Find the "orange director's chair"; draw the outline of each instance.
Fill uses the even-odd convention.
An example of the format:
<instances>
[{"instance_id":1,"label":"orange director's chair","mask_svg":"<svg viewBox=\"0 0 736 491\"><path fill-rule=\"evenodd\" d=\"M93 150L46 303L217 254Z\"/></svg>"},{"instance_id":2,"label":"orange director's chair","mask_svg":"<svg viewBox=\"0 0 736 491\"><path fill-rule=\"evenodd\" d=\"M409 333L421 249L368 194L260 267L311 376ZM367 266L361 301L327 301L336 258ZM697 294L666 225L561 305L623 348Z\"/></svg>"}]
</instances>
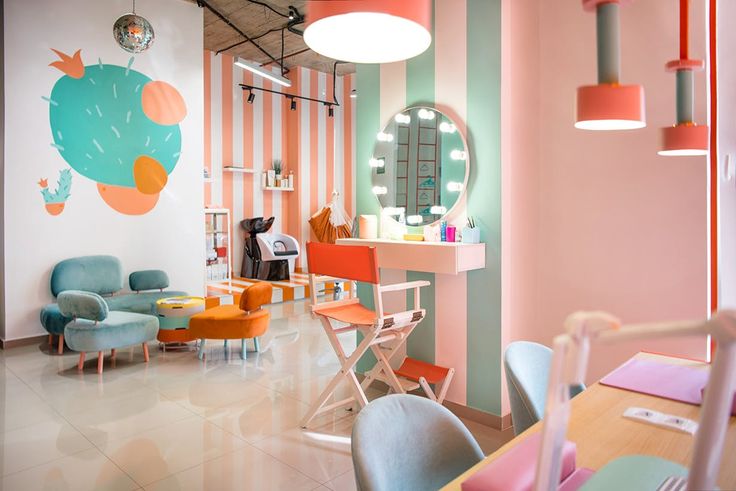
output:
<instances>
[{"instance_id":1,"label":"orange director's chair","mask_svg":"<svg viewBox=\"0 0 736 491\"><path fill-rule=\"evenodd\" d=\"M312 304L312 311L320 320L342 366L340 371L332 380L312 405L300 425L306 428L313 418L321 413L357 403L360 409L369 403L364 392L377 379L387 384L393 392L404 393L418 386L405 378L399 379L389 363L392 356L397 353L417 324L424 319L426 311L420 307L420 288L431 284L427 281L417 281L387 285L379 285L379 272L376 249L372 247L325 244L309 242L307 246L307 253ZM355 298L317 303L317 284L336 280L348 280L368 283L373 286L375 311L365 307ZM383 310L382 293L414 289L414 304L412 310L387 315ZM337 334L358 330L364 337L351 355L346 355L338 339ZM368 350L372 351L377 361L375 366L366 375L362 383L358 381L354 369L357 362ZM342 380L347 380L353 395L345 399L328 403ZM332 325L333 320L340 325ZM392 342L390 346L384 345L388 342Z\"/></svg>"}]
</instances>

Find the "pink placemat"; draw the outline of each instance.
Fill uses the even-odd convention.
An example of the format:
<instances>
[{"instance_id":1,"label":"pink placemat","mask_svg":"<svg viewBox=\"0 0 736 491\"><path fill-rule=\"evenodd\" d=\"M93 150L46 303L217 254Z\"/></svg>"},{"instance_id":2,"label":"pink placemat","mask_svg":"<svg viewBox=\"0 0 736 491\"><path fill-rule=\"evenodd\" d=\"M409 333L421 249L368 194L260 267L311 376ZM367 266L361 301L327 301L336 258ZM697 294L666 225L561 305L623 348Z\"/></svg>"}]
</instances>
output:
<instances>
[{"instance_id":1,"label":"pink placemat","mask_svg":"<svg viewBox=\"0 0 736 491\"><path fill-rule=\"evenodd\" d=\"M602 379L599 383L609 386L664 398L696 405L701 405L703 398L703 390L708 382L709 370L692 368L686 366L661 363L647 360L631 359ZM736 397L731 412L736 415Z\"/></svg>"}]
</instances>

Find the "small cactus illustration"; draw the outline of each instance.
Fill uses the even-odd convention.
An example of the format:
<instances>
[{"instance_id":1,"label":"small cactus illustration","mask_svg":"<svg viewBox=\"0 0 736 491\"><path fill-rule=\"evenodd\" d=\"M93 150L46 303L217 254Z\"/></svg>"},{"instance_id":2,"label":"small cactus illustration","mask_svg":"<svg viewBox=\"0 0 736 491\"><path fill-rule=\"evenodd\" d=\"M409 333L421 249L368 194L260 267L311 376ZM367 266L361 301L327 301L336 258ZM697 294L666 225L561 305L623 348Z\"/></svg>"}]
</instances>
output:
<instances>
[{"instance_id":1,"label":"small cactus illustration","mask_svg":"<svg viewBox=\"0 0 736 491\"><path fill-rule=\"evenodd\" d=\"M60 171L56 189L53 193L48 187L48 179L44 178L40 179L38 183L41 188L41 193L44 199L46 210L53 215L58 215L63 211L66 200L70 197L72 178L71 169L64 169Z\"/></svg>"}]
</instances>

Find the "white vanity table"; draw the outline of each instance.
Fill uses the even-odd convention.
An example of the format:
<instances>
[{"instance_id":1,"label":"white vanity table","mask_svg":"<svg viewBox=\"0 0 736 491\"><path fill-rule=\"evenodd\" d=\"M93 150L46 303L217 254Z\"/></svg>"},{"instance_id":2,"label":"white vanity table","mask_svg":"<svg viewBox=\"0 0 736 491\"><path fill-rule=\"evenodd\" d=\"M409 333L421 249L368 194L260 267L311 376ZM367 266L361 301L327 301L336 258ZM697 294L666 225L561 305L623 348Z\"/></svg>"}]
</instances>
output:
<instances>
[{"instance_id":1,"label":"white vanity table","mask_svg":"<svg viewBox=\"0 0 736 491\"><path fill-rule=\"evenodd\" d=\"M336 244L347 245L365 245L377 248L379 264L382 269L388 269L454 275L460 273L485 267L485 243L475 244L460 243L412 241L380 239L369 240L349 238L350 239L338 239Z\"/></svg>"}]
</instances>

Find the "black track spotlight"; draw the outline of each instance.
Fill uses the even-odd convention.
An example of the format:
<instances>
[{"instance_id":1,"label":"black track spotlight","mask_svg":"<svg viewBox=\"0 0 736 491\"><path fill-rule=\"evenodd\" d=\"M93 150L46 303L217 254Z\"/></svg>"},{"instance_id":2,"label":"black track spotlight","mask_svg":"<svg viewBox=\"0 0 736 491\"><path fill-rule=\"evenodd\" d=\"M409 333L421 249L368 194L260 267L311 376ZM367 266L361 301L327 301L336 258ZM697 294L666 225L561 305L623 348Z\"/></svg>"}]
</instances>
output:
<instances>
[{"instance_id":1,"label":"black track spotlight","mask_svg":"<svg viewBox=\"0 0 736 491\"><path fill-rule=\"evenodd\" d=\"M291 98L290 108L293 112L294 111L297 109L297 104L295 99L293 98Z\"/></svg>"},{"instance_id":2,"label":"black track spotlight","mask_svg":"<svg viewBox=\"0 0 736 491\"><path fill-rule=\"evenodd\" d=\"M330 118L334 117L334 109L332 105L329 105L328 108L328 115Z\"/></svg>"},{"instance_id":3,"label":"black track spotlight","mask_svg":"<svg viewBox=\"0 0 736 491\"><path fill-rule=\"evenodd\" d=\"M247 98L247 103L252 105L255 99L255 95L251 90Z\"/></svg>"}]
</instances>

